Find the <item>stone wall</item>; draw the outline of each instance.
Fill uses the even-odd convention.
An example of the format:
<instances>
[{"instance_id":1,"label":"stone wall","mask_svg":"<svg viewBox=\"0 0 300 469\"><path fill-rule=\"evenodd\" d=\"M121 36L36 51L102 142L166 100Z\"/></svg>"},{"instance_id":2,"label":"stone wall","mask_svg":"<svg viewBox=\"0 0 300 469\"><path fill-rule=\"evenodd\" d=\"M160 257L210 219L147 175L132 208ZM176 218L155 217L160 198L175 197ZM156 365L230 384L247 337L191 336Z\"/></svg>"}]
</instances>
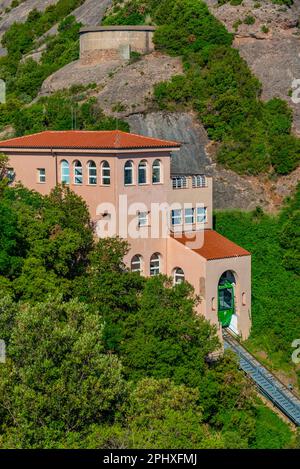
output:
<instances>
[{"instance_id":1,"label":"stone wall","mask_svg":"<svg viewBox=\"0 0 300 469\"><path fill-rule=\"evenodd\" d=\"M117 58L126 59L130 58L130 52L133 51L143 54L154 51L153 35L156 28L149 26L109 26L105 27L83 28L80 32L80 58L83 64L92 64Z\"/></svg>"}]
</instances>

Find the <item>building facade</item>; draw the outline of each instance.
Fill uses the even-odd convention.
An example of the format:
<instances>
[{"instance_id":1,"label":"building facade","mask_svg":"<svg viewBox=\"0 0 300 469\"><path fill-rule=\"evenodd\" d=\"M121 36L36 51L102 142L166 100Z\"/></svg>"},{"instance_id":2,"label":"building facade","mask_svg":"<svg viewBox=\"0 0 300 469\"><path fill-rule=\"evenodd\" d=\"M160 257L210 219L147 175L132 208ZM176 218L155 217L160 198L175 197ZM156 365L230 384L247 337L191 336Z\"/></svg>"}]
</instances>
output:
<instances>
[{"instance_id":1,"label":"building facade","mask_svg":"<svg viewBox=\"0 0 300 469\"><path fill-rule=\"evenodd\" d=\"M87 202L92 219L96 222L96 232L99 237L117 235L127 240L131 247L124 260L129 269L147 276L165 274L173 278L174 284L186 280L191 284L199 298L197 311L217 326L220 336L222 327L229 327L246 340L250 332L251 322L251 254L213 230L212 178L202 174L171 174L171 155L180 150L180 143L141 136L118 131L47 131L36 134L12 139L0 142L0 151L9 156L9 166L8 175L14 183L19 181L27 187L47 195L58 183L66 184Z\"/></svg>"}]
</instances>

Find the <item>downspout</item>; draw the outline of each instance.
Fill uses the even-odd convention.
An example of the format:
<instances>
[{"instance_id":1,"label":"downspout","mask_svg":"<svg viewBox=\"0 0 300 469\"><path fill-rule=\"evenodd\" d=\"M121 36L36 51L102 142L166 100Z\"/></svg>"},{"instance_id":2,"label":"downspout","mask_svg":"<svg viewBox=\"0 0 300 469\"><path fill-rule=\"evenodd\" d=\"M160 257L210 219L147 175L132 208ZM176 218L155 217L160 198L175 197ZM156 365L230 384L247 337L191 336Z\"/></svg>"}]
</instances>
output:
<instances>
[{"instance_id":1,"label":"downspout","mask_svg":"<svg viewBox=\"0 0 300 469\"><path fill-rule=\"evenodd\" d=\"M57 187L58 183L58 174L57 157L57 153L53 153L53 149L51 147L51 154L53 158L54 156L55 160L55 184Z\"/></svg>"}]
</instances>

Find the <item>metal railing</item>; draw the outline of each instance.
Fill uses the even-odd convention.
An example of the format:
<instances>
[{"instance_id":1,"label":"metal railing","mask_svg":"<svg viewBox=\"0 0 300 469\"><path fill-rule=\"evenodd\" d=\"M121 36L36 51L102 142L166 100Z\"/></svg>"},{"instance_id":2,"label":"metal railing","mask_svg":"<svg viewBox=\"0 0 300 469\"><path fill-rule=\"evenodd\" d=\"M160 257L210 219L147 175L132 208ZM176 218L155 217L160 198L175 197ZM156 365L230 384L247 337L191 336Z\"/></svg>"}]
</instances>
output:
<instances>
[{"instance_id":1,"label":"metal railing","mask_svg":"<svg viewBox=\"0 0 300 469\"><path fill-rule=\"evenodd\" d=\"M207 188L208 186L207 179L204 175L200 175L184 176L176 175L178 176L172 176L172 185L173 189L179 189L190 188Z\"/></svg>"},{"instance_id":2,"label":"metal railing","mask_svg":"<svg viewBox=\"0 0 300 469\"><path fill-rule=\"evenodd\" d=\"M280 381L265 367L244 348L227 330L223 330L224 348L226 349L230 349L237 354L240 366L247 375L250 376L257 386L260 392L285 414L295 425L300 426L300 399L294 394Z\"/></svg>"}]
</instances>

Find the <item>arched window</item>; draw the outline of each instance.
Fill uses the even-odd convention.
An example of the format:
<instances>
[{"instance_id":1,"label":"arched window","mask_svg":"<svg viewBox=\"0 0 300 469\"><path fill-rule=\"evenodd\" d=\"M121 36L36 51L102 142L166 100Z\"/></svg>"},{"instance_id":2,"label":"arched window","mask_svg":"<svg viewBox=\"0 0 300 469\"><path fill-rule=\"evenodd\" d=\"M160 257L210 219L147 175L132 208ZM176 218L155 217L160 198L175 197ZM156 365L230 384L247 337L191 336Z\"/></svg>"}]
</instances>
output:
<instances>
[{"instance_id":1,"label":"arched window","mask_svg":"<svg viewBox=\"0 0 300 469\"><path fill-rule=\"evenodd\" d=\"M110 166L108 162L107 161L103 161L101 165L101 179L102 185L110 185L110 178L111 180L110 171Z\"/></svg>"},{"instance_id":2,"label":"arched window","mask_svg":"<svg viewBox=\"0 0 300 469\"><path fill-rule=\"evenodd\" d=\"M206 187L206 179L204 175L194 175L192 179L192 186L193 188L198 187Z\"/></svg>"},{"instance_id":3,"label":"arched window","mask_svg":"<svg viewBox=\"0 0 300 469\"><path fill-rule=\"evenodd\" d=\"M181 283L185 280L185 276L183 270L180 268L178 267L174 269L173 277L174 279L174 284L176 285Z\"/></svg>"},{"instance_id":4,"label":"arched window","mask_svg":"<svg viewBox=\"0 0 300 469\"><path fill-rule=\"evenodd\" d=\"M147 182L147 162L144 160L139 163L138 172L138 184L146 184Z\"/></svg>"},{"instance_id":5,"label":"arched window","mask_svg":"<svg viewBox=\"0 0 300 469\"><path fill-rule=\"evenodd\" d=\"M65 184L69 184L70 182L70 171L69 162L65 160L62 160L60 165L61 167L61 182Z\"/></svg>"},{"instance_id":6,"label":"arched window","mask_svg":"<svg viewBox=\"0 0 300 469\"><path fill-rule=\"evenodd\" d=\"M159 253L155 253L151 256L150 263L150 276L154 276L159 274L160 273L161 265L160 267L161 261L161 257Z\"/></svg>"},{"instance_id":7,"label":"arched window","mask_svg":"<svg viewBox=\"0 0 300 469\"><path fill-rule=\"evenodd\" d=\"M125 185L129 185L133 184L133 163L132 161L128 161L125 163L124 170L124 183Z\"/></svg>"},{"instance_id":8,"label":"arched window","mask_svg":"<svg viewBox=\"0 0 300 469\"><path fill-rule=\"evenodd\" d=\"M140 255L136 255L132 258L131 263L131 271L134 272L142 272L142 256Z\"/></svg>"},{"instance_id":9,"label":"arched window","mask_svg":"<svg viewBox=\"0 0 300 469\"><path fill-rule=\"evenodd\" d=\"M74 184L82 184L83 182L83 172L82 165L80 161L76 160L73 164L74 174Z\"/></svg>"},{"instance_id":10,"label":"arched window","mask_svg":"<svg viewBox=\"0 0 300 469\"><path fill-rule=\"evenodd\" d=\"M94 161L89 161L87 165L88 167L88 184L91 185L96 185L97 183L97 169L96 165Z\"/></svg>"},{"instance_id":11,"label":"arched window","mask_svg":"<svg viewBox=\"0 0 300 469\"><path fill-rule=\"evenodd\" d=\"M156 160L153 162L152 169L152 183L155 184L160 183L161 181L161 164L160 160Z\"/></svg>"}]
</instances>

